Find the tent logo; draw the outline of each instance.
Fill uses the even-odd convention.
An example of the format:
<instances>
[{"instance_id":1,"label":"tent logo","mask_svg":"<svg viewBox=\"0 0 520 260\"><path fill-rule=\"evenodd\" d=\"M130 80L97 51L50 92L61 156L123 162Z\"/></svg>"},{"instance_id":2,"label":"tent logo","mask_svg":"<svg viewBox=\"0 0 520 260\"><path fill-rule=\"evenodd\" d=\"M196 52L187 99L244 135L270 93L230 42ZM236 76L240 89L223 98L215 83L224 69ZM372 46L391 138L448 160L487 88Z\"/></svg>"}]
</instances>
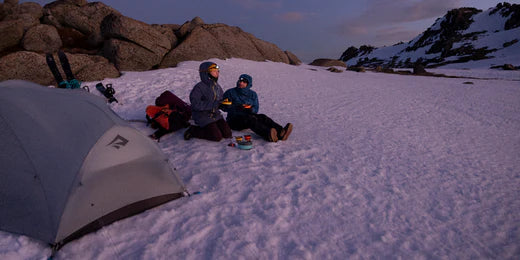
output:
<instances>
[{"instance_id":1,"label":"tent logo","mask_svg":"<svg viewBox=\"0 0 520 260\"><path fill-rule=\"evenodd\" d=\"M111 146L117 149L118 149L124 146L129 142L128 139L125 138L119 135L118 135L106 146Z\"/></svg>"}]
</instances>

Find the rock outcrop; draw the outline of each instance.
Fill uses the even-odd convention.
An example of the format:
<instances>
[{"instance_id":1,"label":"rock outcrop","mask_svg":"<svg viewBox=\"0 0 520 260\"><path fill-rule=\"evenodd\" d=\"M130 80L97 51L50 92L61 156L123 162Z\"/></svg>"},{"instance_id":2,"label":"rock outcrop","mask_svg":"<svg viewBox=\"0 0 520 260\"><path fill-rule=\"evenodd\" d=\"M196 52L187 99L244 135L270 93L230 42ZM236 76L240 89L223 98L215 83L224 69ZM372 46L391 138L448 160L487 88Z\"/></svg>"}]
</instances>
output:
<instances>
[{"instance_id":1,"label":"rock outcrop","mask_svg":"<svg viewBox=\"0 0 520 260\"><path fill-rule=\"evenodd\" d=\"M296 55L289 51L285 51L285 53L287 56L289 60L289 64L294 65L300 65L302 62L301 61Z\"/></svg>"},{"instance_id":2,"label":"rock outcrop","mask_svg":"<svg viewBox=\"0 0 520 260\"><path fill-rule=\"evenodd\" d=\"M53 77L48 68L46 63L45 56L34 52L23 51L19 51L7 55L0 58L0 81L15 79L22 79L38 83L39 84L49 84L53 81Z\"/></svg>"},{"instance_id":3,"label":"rock outcrop","mask_svg":"<svg viewBox=\"0 0 520 260\"><path fill-rule=\"evenodd\" d=\"M99 48L103 43L104 39L101 33L101 23L105 17L111 14L116 14L121 15L118 11L100 2L96 2L80 5L76 4L77 1L56 1L44 6L45 20L52 21L53 25L59 28L63 27L67 27L75 29L87 37L90 48ZM59 24L55 24L56 21Z\"/></svg>"},{"instance_id":4,"label":"rock outcrop","mask_svg":"<svg viewBox=\"0 0 520 260\"><path fill-rule=\"evenodd\" d=\"M276 45L256 38L253 35L243 31L238 27L233 27L222 24L204 24L201 18L196 17L190 22L183 24L175 34L181 41L174 49L165 56L160 66L162 68L175 66L180 62L188 60L203 60L213 58L225 59L234 57L258 61L262 61L269 60L291 64L288 54L279 49ZM295 55L292 60L299 61Z\"/></svg>"},{"instance_id":5,"label":"rock outcrop","mask_svg":"<svg viewBox=\"0 0 520 260\"><path fill-rule=\"evenodd\" d=\"M42 7L36 3L29 2L20 4L15 0L5 0L0 6L0 33L2 37L0 44L0 80L15 79L22 79L44 84L55 84L53 77L45 62L45 54L64 50L69 58L73 72L80 81L94 81L119 76L121 71L139 71L176 66L179 62L191 60L206 60L212 58L239 58L260 61L268 60L296 65L302 63L294 54L281 50L274 44L261 40L237 27L220 24L206 24L199 16L181 25L169 24L162 25L156 24L151 25L125 16L103 2L94 2L90 3L85 0L58 0Z\"/></svg>"},{"instance_id":6,"label":"rock outcrop","mask_svg":"<svg viewBox=\"0 0 520 260\"><path fill-rule=\"evenodd\" d=\"M317 59L315 60L308 65L318 66L329 67L338 66L347 68L347 66L344 62L340 60L328 59Z\"/></svg>"},{"instance_id":7,"label":"rock outcrop","mask_svg":"<svg viewBox=\"0 0 520 260\"><path fill-rule=\"evenodd\" d=\"M144 70L148 70L158 66L164 56L171 48L171 42L168 37L152 26L142 22L121 15L111 14L105 17L101 24L101 32L104 38L108 40L108 44L104 44L103 50L104 56L114 63L119 70L130 70L135 71ZM134 55L137 59L133 59Z\"/></svg>"},{"instance_id":8,"label":"rock outcrop","mask_svg":"<svg viewBox=\"0 0 520 260\"><path fill-rule=\"evenodd\" d=\"M4 21L0 22L0 35L2 35L2 39L0 42L0 52L2 52L15 47L20 43L23 37L24 33L24 28L22 22L18 20L14 20L10 21Z\"/></svg>"},{"instance_id":9,"label":"rock outcrop","mask_svg":"<svg viewBox=\"0 0 520 260\"><path fill-rule=\"evenodd\" d=\"M40 52L47 53L53 53L58 51L62 45L62 42L59 34L56 28L52 26L43 24L38 25L33 27L26 31L21 43L23 48L28 51Z\"/></svg>"},{"instance_id":10,"label":"rock outcrop","mask_svg":"<svg viewBox=\"0 0 520 260\"><path fill-rule=\"evenodd\" d=\"M21 79L30 81L45 85L57 84L53 76L47 66L45 55L34 52L24 51L19 51L7 55L0 58L0 68L2 68L0 75L0 81L15 79ZM101 80L105 78L115 78L120 76L119 72L105 57L83 54L68 54L69 61L72 69L76 77L82 81L92 81ZM59 65L60 72L64 75L63 71ZM54 59L58 60L57 54Z\"/></svg>"}]
</instances>

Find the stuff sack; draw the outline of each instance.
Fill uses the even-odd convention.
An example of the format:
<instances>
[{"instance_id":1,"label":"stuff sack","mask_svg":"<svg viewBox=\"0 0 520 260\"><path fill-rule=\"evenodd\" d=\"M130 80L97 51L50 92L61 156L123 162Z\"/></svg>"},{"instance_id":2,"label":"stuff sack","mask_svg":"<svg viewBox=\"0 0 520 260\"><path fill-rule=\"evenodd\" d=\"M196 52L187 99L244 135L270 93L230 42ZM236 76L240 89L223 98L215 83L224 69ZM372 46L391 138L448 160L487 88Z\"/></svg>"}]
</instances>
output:
<instances>
[{"instance_id":1,"label":"stuff sack","mask_svg":"<svg viewBox=\"0 0 520 260\"><path fill-rule=\"evenodd\" d=\"M159 107L163 107L167 105L169 105L170 109L177 111L182 117L186 122L190 120L192 112L191 107L191 106L178 97L176 95L169 91L165 91L158 97L157 97L155 101L155 105Z\"/></svg>"},{"instance_id":2,"label":"stuff sack","mask_svg":"<svg viewBox=\"0 0 520 260\"><path fill-rule=\"evenodd\" d=\"M175 131L179 129L187 127L190 125L188 121L185 120L184 116L180 114L176 109L170 109L169 105L160 107L158 106L147 106L146 110L146 114L148 122L152 128L156 129L158 128L162 128L170 132Z\"/></svg>"},{"instance_id":3,"label":"stuff sack","mask_svg":"<svg viewBox=\"0 0 520 260\"><path fill-rule=\"evenodd\" d=\"M155 101L155 106L151 105L146 107L146 117L149 125L154 129L158 129L155 133L150 136L154 139L158 139L165 134L184 128L189 127L190 125L189 121L191 117L191 107L175 95L169 91L164 91Z\"/></svg>"}]
</instances>

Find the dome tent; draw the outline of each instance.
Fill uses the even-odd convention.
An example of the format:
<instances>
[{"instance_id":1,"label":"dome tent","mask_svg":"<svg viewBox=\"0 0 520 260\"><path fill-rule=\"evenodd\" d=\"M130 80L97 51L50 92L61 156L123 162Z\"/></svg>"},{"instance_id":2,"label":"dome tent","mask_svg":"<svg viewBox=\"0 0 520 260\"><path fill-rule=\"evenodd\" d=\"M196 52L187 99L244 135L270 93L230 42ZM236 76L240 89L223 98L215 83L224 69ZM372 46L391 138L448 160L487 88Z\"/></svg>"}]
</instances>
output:
<instances>
[{"instance_id":1,"label":"dome tent","mask_svg":"<svg viewBox=\"0 0 520 260\"><path fill-rule=\"evenodd\" d=\"M184 196L186 189L176 172L170 167L166 157L154 141L133 128L111 110L103 99L81 90L58 89L45 87L24 81L5 81L0 84L0 230L32 237L50 244L57 248L70 241L103 226L174 199Z\"/></svg>"}]
</instances>

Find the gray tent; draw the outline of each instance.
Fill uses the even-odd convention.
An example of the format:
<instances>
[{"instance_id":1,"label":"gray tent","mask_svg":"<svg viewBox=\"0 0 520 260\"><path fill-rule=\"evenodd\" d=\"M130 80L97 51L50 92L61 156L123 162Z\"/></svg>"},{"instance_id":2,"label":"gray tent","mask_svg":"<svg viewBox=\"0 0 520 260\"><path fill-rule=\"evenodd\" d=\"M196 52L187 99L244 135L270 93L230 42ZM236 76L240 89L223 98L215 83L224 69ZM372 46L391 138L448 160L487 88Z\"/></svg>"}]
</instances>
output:
<instances>
[{"instance_id":1,"label":"gray tent","mask_svg":"<svg viewBox=\"0 0 520 260\"><path fill-rule=\"evenodd\" d=\"M0 230L36 238L58 247L71 240L98 229L119 219L133 215L155 206L183 196L186 190L176 172L170 167L166 157L155 142L130 126L110 109L104 100L83 90L75 90L50 88L23 81L8 81L0 83Z\"/></svg>"}]
</instances>

